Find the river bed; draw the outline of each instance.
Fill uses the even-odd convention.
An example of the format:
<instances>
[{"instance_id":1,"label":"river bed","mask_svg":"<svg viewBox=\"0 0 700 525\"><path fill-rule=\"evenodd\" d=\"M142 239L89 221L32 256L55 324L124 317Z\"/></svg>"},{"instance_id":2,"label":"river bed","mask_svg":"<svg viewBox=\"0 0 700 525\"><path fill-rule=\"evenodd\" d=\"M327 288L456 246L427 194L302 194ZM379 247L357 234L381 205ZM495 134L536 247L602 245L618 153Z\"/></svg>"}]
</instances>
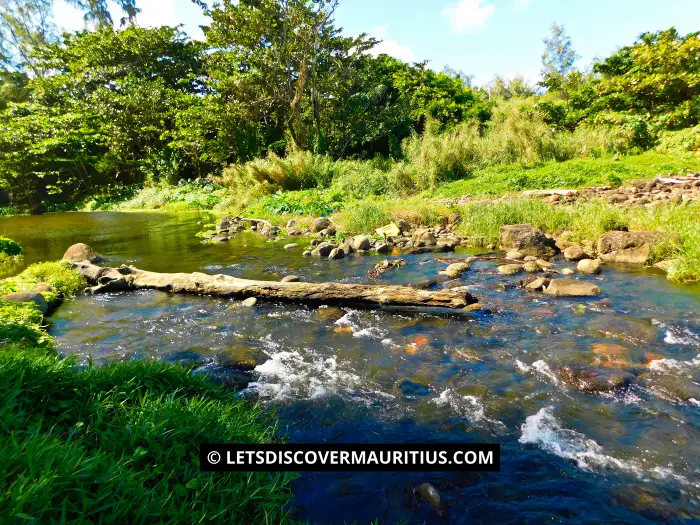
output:
<instances>
[{"instance_id":1,"label":"river bed","mask_svg":"<svg viewBox=\"0 0 700 525\"><path fill-rule=\"evenodd\" d=\"M501 473L306 473L293 484L299 518L320 524L367 523L376 518L385 523L655 523L697 523L700 518L700 287L672 284L657 270L607 265L601 275L580 277L600 285L604 295L589 299L552 298L513 287L523 276L505 277L497 273L495 261L479 261L461 279L488 309L467 314L437 314L428 312L340 310L261 302L255 308L237 308L229 300L146 291L78 297L65 303L49 319L61 352L78 355L79 360L154 359L195 364L198 372L226 382L232 354L250 348L258 361L249 386L238 394L275 408L282 430L292 442L407 443L501 443ZM194 235L211 217L207 214L70 213L0 219L0 232L22 243L26 253L23 264L56 259L74 242L86 242L105 256L104 265L133 264L146 270L223 273L237 277L276 280L293 273L306 281L369 282L367 271L382 258L358 255L337 261L303 258L302 247L290 251L251 232L239 233L228 243L202 246ZM595 368L605 374L625 374L627 387L602 392L583 392L556 373L563 366ZM446 265L427 255L405 256L409 265L383 275L381 282L404 284L431 280ZM448 508L442 517L412 493L412 487L428 481L438 489ZM557 259L555 267L574 267Z\"/></svg>"}]
</instances>

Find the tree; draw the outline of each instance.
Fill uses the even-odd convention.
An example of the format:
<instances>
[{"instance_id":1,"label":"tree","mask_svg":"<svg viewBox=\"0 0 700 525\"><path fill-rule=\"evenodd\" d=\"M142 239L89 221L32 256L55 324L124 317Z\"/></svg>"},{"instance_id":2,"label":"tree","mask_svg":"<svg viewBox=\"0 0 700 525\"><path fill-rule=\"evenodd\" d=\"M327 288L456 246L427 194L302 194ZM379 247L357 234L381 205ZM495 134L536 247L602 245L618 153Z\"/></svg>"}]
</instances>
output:
<instances>
[{"instance_id":1,"label":"tree","mask_svg":"<svg viewBox=\"0 0 700 525\"><path fill-rule=\"evenodd\" d=\"M566 77L574 71L574 63L580 58L573 49L571 40L566 33L564 27L553 23L551 26L551 36L542 40L545 45L545 49L542 56L542 69L541 73L543 78L541 85L551 90L562 90Z\"/></svg>"}]
</instances>

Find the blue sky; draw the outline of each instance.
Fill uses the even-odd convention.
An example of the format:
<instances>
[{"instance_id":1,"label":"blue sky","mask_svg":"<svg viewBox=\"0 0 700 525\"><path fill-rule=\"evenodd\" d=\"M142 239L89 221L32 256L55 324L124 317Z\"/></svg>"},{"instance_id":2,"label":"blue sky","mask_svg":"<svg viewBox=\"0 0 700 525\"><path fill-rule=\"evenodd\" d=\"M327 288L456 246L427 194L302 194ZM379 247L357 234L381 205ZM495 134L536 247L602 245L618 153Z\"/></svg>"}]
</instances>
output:
<instances>
[{"instance_id":1,"label":"blue sky","mask_svg":"<svg viewBox=\"0 0 700 525\"><path fill-rule=\"evenodd\" d=\"M538 79L543 42L552 22L563 24L581 58L577 65L582 68L588 66L596 56L605 57L621 46L632 43L640 33L674 26L682 33L700 30L700 0L342 0L336 15L336 24L345 29L346 34L368 33L384 41L378 50L408 61L430 60L430 66L439 71L446 65L475 76L475 83L482 86L496 75L511 77L519 73L534 81ZM137 22L143 26L184 24L186 32L196 38L202 36L198 26L207 22L199 10L188 0L136 0L143 11ZM57 0L55 12L58 25L70 29L81 27L80 17L61 0Z\"/></svg>"}]
</instances>

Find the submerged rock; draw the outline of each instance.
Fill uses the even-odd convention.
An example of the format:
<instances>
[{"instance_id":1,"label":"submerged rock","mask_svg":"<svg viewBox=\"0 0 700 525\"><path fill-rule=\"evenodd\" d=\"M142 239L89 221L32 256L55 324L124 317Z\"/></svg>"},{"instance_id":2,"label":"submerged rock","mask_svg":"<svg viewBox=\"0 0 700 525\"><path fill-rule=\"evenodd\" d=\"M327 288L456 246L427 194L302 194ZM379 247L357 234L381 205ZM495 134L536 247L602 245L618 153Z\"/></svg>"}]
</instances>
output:
<instances>
[{"instance_id":1,"label":"submerged rock","mask_svg":"<svg viewBox=\"0 0 700 525\"><path fill-rule=\"evenodd\" d=\"M565 382L576 389L586 392L607 392L628 386L634 377L631 373L612 371L603 371L595 368L579 367L571 365L565 365L558 368L557 372L559 377Z\"/></svg>"},{"instance_id":2,"label":"submerged rock","mask_svg":"<svg viewBox=\"0 0 700 525\"><path fill-rule=\"evenodd\" d=\"M445 275L449 277L455 277L455 278L460 276L465 272L469 271L471 267L468 263L460 262L461 263L455 263L451 264L443 271L439 272L441 275Z\"/></svg>"},{"instance_id":3,"label":"submerged rock","mask_svg":"<svg viewBox=\"0 0 700 525\"><path fill-rule=\"evenodd\" d=\"M48 304L42 294L37 292L15 292L2 296L2 301L9 302L25 302L27 303L32 302L37 305L42 314L46 314L49 308Z\"/></svg>"},{"instance_id":4,"label":"submerged rock","mask_svg":"<svg viewBox=\"0 0 700 525\"><path fill-rule=\"evenodd\" d=\"M224 366L241 370L248 371L252 370L257 366L266 362L269 358L265 353L260 350L244 345L237 344L217 355L217 360Z\"/></svg>"},{"instance_id":5,"label":"submerged rock","mask_svg":"<svg viewBox=\"0 0 700 525\"><path fill-rule=\"evenodd\" d=\"M83 243L77 243L68 248L68 249L63 256L63 260L74 262L78 262L87 260L93 263L101 262L102 258L101 255L89 246Z\"/></svg>"},{"instance_id":6,"label":"submerged rock","mask_svg":"<svg viewBox=\"0 0 700 525\"><path fill-rule=\"evenodd\" d=\"M324 323L334 323L338 320L345 316L345 311L339 307L327 306L320 306L315 312L315 316L318 321Z\"/></svg>"},{"instance_id":7,"label":"submerged rock","mask_svg":"<svg viewBox=\"0 0 700 525\"><path fill-rule=\"evenodd\" d=\"M556 297L595 296L602 294L600 288L594 284L574 279L562 278L558 279L552 279L545 290L545 294Z\"/></svg>"},{"instance_id":8,"label":"submerged rock","mask_svg":"<svg viewBox=\"0 0 700 525\"><path fill-rule=\"evenodd\" d=\"M525 287L530 290L537 291L541 290L549 285L550 280L546 278L538 278L531 282L526 285Z\"/></svg>"},{"instance_id":9,"label":"submerged rock","mask_svg":"<svg viewBox=\"0 0 700 525\"><path fill-rule=\"evenodd\" d=\"M435 510L441 516L443 511L441 498L439 493L435 487L429 483L422 483L418 488L418 492L422 499L429 503Z\"/></svg>"}]
</instances>

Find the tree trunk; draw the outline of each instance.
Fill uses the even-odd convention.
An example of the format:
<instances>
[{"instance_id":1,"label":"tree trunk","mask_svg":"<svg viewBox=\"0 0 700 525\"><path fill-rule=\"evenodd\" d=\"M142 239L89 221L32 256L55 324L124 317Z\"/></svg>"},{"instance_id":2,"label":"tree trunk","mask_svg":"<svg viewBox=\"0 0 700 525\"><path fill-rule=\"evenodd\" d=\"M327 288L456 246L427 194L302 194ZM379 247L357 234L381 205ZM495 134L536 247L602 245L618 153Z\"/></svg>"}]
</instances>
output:
<instances>
[{"instance_id":1,"label":"tree trunk","mask_svg":"<svg viewBox=\"0 0 700 525\"><path fill-rule=\"evenodd\" d=\"M242 299L252 297L263 299L319 304L344 304L367 307L393 306L430 307L457 309L476 303L477 299L467 292L452 290L426 291L405 286L381 285L343 284L333 282L319 283L286 282L247 280L219 274L215 275L200 273L157 273L124 266L117 268L101 267L86 261L73 263L76 270L85 277L92 286L89 291L93 293L143 289L154 289L175 293L190 293Z\"/></svg>"}]
</instances>

